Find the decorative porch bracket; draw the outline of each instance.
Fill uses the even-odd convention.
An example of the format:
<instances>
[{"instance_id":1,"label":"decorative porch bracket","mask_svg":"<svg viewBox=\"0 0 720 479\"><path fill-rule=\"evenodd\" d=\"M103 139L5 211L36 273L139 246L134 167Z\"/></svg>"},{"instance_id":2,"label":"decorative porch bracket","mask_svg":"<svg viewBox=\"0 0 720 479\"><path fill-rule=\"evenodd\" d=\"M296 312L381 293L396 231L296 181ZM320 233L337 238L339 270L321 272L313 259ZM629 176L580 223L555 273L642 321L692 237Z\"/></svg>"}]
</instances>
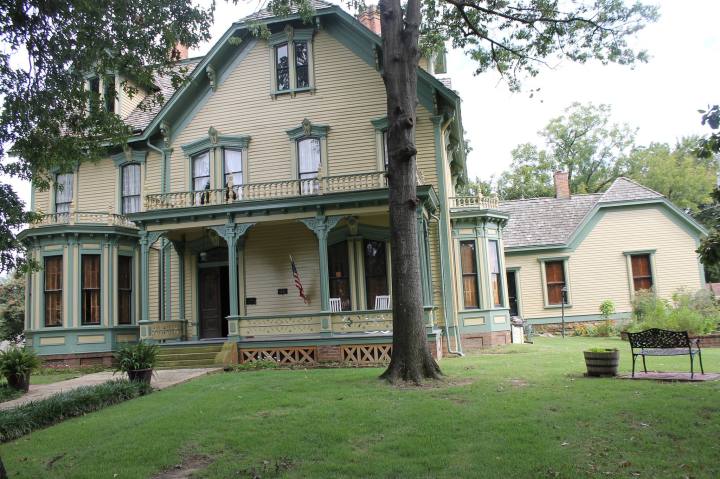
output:
<instances>
[{"instance_id":1,"label":"decorative porch bracket","mask_svg":"<svg viewBox=\"0 0 720 479\"><path fill-rule=\"evenodd\" d=\"M141 310L141 321L149 321L149 248L161 237L167 232L165 231L154 231L140 230L140 236L141 258L141 301L142 305Z\"/></svg>"},{"instance_id":2,"label":"decorative porch bracket","mask_svg":"<svg viewBox=\"0 0 720 479\"><path fill-rule=\"evenodd\" d=\"M230 298L230 316L239 316L239 296L238 292L239 288L238 271L238 245L243 245L240 240L255 223L228 223L221 226L213 226L209 227L216 232L226 241L228 250L228 265Z\"/></svg>"},{"instance_id":3,"label":"decorative porch bracket","mask_svg":"<svg viewBox=\"0 0 720 479\"><path fill-rule=\"evenodd\" d=\"M315 233L318 239L321 286L321 310L325 312L330 311L329 296L329 282L328 259L328 243L327 241L329 232L333 229L344 216L329 216L319 215L314 218L302 219L299 220Z\"/></svg>"}]
</instances>

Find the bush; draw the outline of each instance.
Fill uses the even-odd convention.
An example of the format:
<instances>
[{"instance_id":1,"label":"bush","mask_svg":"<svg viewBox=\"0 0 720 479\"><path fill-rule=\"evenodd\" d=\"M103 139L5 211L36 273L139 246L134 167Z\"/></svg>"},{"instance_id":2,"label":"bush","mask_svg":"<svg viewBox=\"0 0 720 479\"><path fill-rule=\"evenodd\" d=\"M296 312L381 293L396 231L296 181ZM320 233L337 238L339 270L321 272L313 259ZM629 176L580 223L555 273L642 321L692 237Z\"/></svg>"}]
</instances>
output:
<instances>
[{"instance_id":1,"label":"bush","mask_svg":"<svg viewBox=\"0 0 720 479\"><path fill-rule=\"evenodd\" d=\"M4 340L15 342L21 340L23 336L24 324L25 289L25 280L23 276L16 274L12 277L5 280L0 280L0 341Z\"/></svg>"},{"instance_id":2,"label":"bush","mask_svg":"<svg viewBox=\"0 0 720 479\"><path fill-rule=\"evenodd\" d=\"M0 374L8 379L8 383L21 382L28 376L40 368L41 362L36 353L32 349L13 346L5 351L0 351Z\"/></svg>"},{"instance_id":3,"label":"bush","mask_svg":"<svg viewBox=\"0 0 720 479\"><path fill-rule=\"evenodd\" d=\"M599 308L600 314L604 320L609 320L611 315L615 313L615 306L613 301L608 299L602 302Z\"/></svg>"},{"instance_id":4,"label":"bush","mask_svg":"<svg viewBox=\"0 0 720 479\"><path fill-rule=\"evenodd\" d=\"M264 359L260 360L250 361L233 365L232 364L232 370L237 371L260 370L263 369L275 369L279 367L279 363L277 361L270 359Z\"/></svg>"},{"instance_id":5,"label":"bush","mask_svg":"<svg viewBox=\"0 0 720 479\"><path fill-rule=\"evenodd\" d=\"M672 302L657 298L653 292L641 292L637 293L633 302L633 319L625 329L630 332L636 332L652 328L656 328L677 331L686 331L692 335L703 335L713 332L717 327L720 320L720 309L714 299L708 296L709 292L701 290L695 293L691 293L681 290L674 294Z\"/></svg>"},{"instance_id":6,"label":"bush","mask_svg":"<svg viewBox=\"0 0 720 479\"><path fill-rule=\"evenodd\" d=\"M614 336L618 334L617 330L615 326L615 322L611 320L607 320L602 323L592 328L592 332L591 336L603 337L607 337Z\"/></svg>"},{"instance_id":7,"label":"bush","mask_svg":"<svg viewBox=\"0 0 720 479\"><path fill-rule=\"evenodd\" d=\"M31 402L3 412L0 416L0 443L7 442L18 438L35 430L53 425L66 419L82 415L149 393L152 388L142 383L132 382L125 380L113 380L102 384L78 388L67 392L60 393L39 401Z\"/></svg>"},{"instance_id":8,"label":"bush","mask_svg":"<svg viewBox=\"0 0 720 479\"><path fill-rule=\"evenodd\" d=\"M121 348L115 355L118 365L116 370L124 372L148 369L153 369L157 361L158 351L158 346L141 341L134 345L128 345Z\"/></svg>"}]
</instances>

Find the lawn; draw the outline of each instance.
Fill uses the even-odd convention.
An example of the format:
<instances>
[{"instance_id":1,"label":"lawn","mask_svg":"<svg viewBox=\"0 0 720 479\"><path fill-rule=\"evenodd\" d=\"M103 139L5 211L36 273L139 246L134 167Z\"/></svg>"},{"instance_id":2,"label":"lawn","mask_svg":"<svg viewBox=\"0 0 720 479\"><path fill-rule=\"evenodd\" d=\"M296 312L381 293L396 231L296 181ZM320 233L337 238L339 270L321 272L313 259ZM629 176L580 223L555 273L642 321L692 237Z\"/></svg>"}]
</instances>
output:
<instances>
[{"instance_id":1,"label":"lawn","mask_svg":"<svg viewBox=\"0 0 720 479\"><path fill-rule=\"evenodd\" d=\"M720 383L662 383L583 377L582 349L597 346L621 348L622 370L629 370L629 347L617 339L577 338L536 338L535 344L512 346L460 359L444 359L441 364L451 383L442 387L404 389L389 387L376 379L381 369L271 370L215 374L54 426L0 447L1 455L12 477L145 478L178 464L204 458L210 463L192 477L215 478L244 477L437 477L568 478L587 477L706 478L720 477ZM650 368L687 370L687 358L649 360ZM706 371L720 372L720 349L705 351Z\"/></svg>"}]
</instances>

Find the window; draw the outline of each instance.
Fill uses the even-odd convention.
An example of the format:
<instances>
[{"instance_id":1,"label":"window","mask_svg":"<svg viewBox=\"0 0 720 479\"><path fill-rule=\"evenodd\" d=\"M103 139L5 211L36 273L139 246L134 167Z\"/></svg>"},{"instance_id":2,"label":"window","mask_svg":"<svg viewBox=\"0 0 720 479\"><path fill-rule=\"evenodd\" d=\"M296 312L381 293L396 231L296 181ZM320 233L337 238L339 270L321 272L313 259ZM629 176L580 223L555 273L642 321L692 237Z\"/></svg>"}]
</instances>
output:
<instances>
[{"instance_id":1,"label":"window","mask_svg":"<svg viewBox=\"0 0 720 479\"><path fill-rule=\"evenodd\" d=\"M331 298L339 298L341 301L341 310L346 311L351 309L350 284L348 249L347 242L344 241L328 247L329 288Z\"/></svg>"},{"instance_id":2,"label":"window","mask_svg":"<svg viewBox=\"0 0 720 479\"><path fill-rule=\"evenodd\" d=\"M139 164L133 163L122 166L122 192L121 197L123 214L135 213L140 211L140 200L141 196L140 189L140 182L141 168Z\"/></svg>"},{"instance_id":3,"label":"window","mask_svg":"<svg viewBox=\"0 0 720 479\"><path fill-rule=\"evenodd\" d=\"M631 262L633 281L634 291L647 290L652 289L653 283L651 263L651 259L649 254L639 254L637 255L631 255Z\"/></svg>"},{"instance_id":4,"label":"window","mask_svg":"<svg viewBox=\"0 0 720 479\"><path fill-rule=\"evenodd\" d=\"M115 80L116 82L115 76L112 75L105 78L104 85L104 98L105 108L107 112L114 113L115 111L115 103L116 95Z\"/></svg>"},{"instance_id":5,"label":"window","mask_svg":"<svg viewBox=\"0 0 720 479\"><path fill-rule=\"evenodd\" d=\"M555 261L548 261L544 262L545 273L547 294L547 305L559 305L563 304L563 289L566 285L565 270L564 261L560 260ZM565 293L565 304L567 304L567 298Z\"/></svg>"},{"instance_id":6,"label":"window","mask_svg":"<svg viewBox=\"0 0 720 479\"><path fill-rule=\"evenodd\" d=\"M367 305L367 309L375 309L376 296L385 296L389 294L387 272L386 243L382 241L370 240L364 240L364 256L365 278Z\"/></svg>"},{"instance_id":7,"label":"window","mask_svg":"<svg viewBox=\"0 0 720 479\"><path fill-rule=\"evenodd\" d=\"M100 255L93 254L91 255L82 255L81 265L82 277L81 276L82 284L82 325L95 325L100 324Z\"/></svg>"},{"instance_id":8,"label":"window","mask_svg":"<svg viewBox=\"0 0 720 479\"><path fill-rule=\"evenodd\" d=\"M210 189L210 155L208 151L192 157L192 188L195 193L195 204L204 204L209 201L209 200L203 192Z\"/></svg>"},{"instance_id":9,"label":"window","mask_svg":"<svg viewBox=\"0 0 720 479\"><path fill-rule=\"evenodd\" d=\"M59 174L56 176L55 193L55 212L59 214L65 213L69 213L70 211L73 198L73 187L74 177L73 173L67 173L65 174Z\"/></svg>"},{"instance_id":10,"label":"window","mask_svg":"<svg viewBox=\"0 0 720 479\"><path fill-rule=\"evenodd\" d=\"M132 286L132 257L128 256L120 255L118 259L118 324L131 324L132 320L131 308Z\"/></svg>"},{"instance_id":11,"label":"window","mask_svg":"<svg viewBox=\"0 0 720 479\"><path fill-rule=\"evenodd\" d=\"M243 184L243 174L242 170L243 168L243 150L225 148L223 149L224 167L224 179L226 188L231 184L234 186L239 186Z\"/></svg>"},{"instance_id":12,"label":"window","mask_svg":"<svg viewBox=\"0 0 720 479\"><path fill-rule=\"evenodd\" d=\"M45 327L53 327L62 326L63 302L62 304L63 288L63 275L62 271L63 263L63 256L51 256L45 258L44 265L44 292L45 312L44 323Z\"/></svg>"},{"instance_id":13,"label":"window","mask_svg":"<svg viewBox=\"0 0 720 479\"><path fill-rule=\"evenodd\" d=\"M461 268L463 284L463 303L465 309L479 308L479 295L476 256L476 242L472 240L460 242L460 250Z\"/></svg>"},{"instance_id":14,"label":"window","mask_svg":"<svg viewBox=\"0 0 720 479\"><path fill-rule=\"evenodd\" d=\"M300 194L312 194L316 193L318 189L318 185L316 180L320 168L321 158L321 144L318 138L311 137L298 140L297 143L298 167L298 175L300 180L308 180L300 182Z\"/></svg>"},{"instance_id":15,"label":"window","mask_svg":"<svg viewBox=\"0 0 720 479\"><path fill-rule=\"evenodd\" d=\"M385 171L389 170L388 169L389 161L388 147L387 138L387 130L383 130L381 134L382 145L383 151L383 162Z\"/></svg>"},{"instance_id":16,"label":"window","mask_svg":"<svg viewBox=\"0 0 720 479\"><path fill-rule=\"evenodd\" d=\"M310 86L309 72L309 68L308 45L306 41L294 41L295 57L295 88L306 88Z\"/></svg>"},{"instance_id":17,"label":"window","mask_svg":"<svg viewBox=\"0 0 720 479\"><path fill-rule=\"evenodd\" d=\"M503 306L501 275L498 241L496 240L490 240L488 241L490 261L490 278L493 301L493 306L498 307Z\"/></svg>"},{"instance_id":18,"label":"window","mask_svg":"<svg viewBox=\"0 0 720 479\"><path fill-rule=\"evenodd\" d=\"M285 43L275 47L276 71L276 85L278 91L290 90L290 73L289 68L288 45L289 44Z\"/></svg>"}]
</instances>

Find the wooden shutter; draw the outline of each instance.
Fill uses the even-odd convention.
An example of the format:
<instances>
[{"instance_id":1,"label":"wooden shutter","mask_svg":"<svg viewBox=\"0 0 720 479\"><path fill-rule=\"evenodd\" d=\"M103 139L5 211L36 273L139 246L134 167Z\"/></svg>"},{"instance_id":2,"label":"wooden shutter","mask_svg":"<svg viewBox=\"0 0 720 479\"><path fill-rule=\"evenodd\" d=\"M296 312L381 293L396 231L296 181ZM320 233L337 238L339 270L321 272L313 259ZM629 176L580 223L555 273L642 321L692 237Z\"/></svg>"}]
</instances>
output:
<instances>
[{"instance_id":1,"label":"wooden shutter","mask_svg":"<svg viewBox=\"0 0 720 479\"><path fill-rule=\"evenodd\" d=\"M45 258L45 286L44 284L45 314L44 323L46 327L58 326L62 326L62 318L63 308L62 299L63 277L62 271L63 263L63 256L52 256Z\"/></svg>"},{"instance_id":2,"label":"wooden shutter","mask_svg":"<svg viewBox=\"0 0 720 479\"><path fill-rule=\"evenodd\" d=\"M560 305L563 301L563 296L562 289L565 285L565 280L564 265L563 261L549 261L545 263L546 284L548 300L548 305Z\"/></svg>"},{"instance_id":3,"label":"wooden shutter","mask_svg":"<svg viewBox=\"0 0 720 479\"><path fill-rule=\"evenodd\" d=\"M100 255L82 255L82 324L100 324Z\"/></svg>"},{"instance_id":4,"label":"wooden shutter","mask_svg":"<svg viewBox=\"0 0 720 479\"><path fill-rule=\"evenodd\" d=\"M131 324L131 305L132 283L132 257L120 255L118 259L118 324Z\"/></svg>"},{"instance_id":5,"label":"wooden shutter","mask_svg":"<svg viewBox=\"0 0 720 479\"><path fill-rule=\"evenodd\" d=\"M462 273L464 306L464 309L479 308L479 298L478 283L476 261L475 241L462 241L460 245L461 269Z\"/></svg>"},{"instance_id":6,"label":"wooden shutter","mask_svg":"<svg viewBox=\"0 0 720 479\"><path fill-rule=\"evenodd\" d=\"M635 291L651 289L653 285L650 255L646 254L641 255L632 255L631 260L634 288Z\"/></svg>"}]
</instances>

